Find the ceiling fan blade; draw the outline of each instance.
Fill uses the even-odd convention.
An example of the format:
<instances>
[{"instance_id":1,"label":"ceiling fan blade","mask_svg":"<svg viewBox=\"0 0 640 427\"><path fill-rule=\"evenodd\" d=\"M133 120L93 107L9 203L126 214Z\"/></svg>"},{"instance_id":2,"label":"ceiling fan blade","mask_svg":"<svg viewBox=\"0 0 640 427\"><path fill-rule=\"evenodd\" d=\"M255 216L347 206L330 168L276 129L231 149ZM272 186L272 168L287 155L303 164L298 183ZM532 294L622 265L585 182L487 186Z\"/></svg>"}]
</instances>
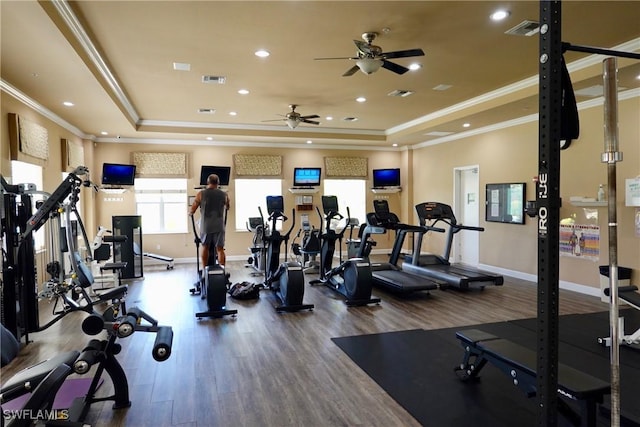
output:
<instances>
[{"instance_id":1,"label":"ceiling fan blade","mask_svg":"<svg viewBox=\"0 0 640 427\"><path fill-rule=\"evenodd\" d=\"M410 70L409 69L405 67L398 64L393 63L389 61L383 60L383 62L382 67L393 72L399 74L403 74Z\"/></svg>"},{"instance_id":2,"label":"ceiling fan blade","mask_svg":"<svg viewBox=\"0 0 640 427\"><path fill-rule=\"evenodd\" d=\"M302 116L299 118L304 120L308 119L312 119L319 118L320 116L315 114L313 115Z\"/></svg>"},{"instance_id":3,"label":"ceiling fan blade","mask_svg":"<svg viewBox=\"0 0 640 427\"><path fill-rule=\"evenodd\" d=\"M320 123L316 121L308 120L304 118L301 118L300 121L301 122L310 124L319 125Z\"/></svg>"},{"instance_id":4,"label":"ceiling fan blade","mask_svg":"<svg viewBox=\"0 0 640 427\"><path fill-rule=\"evenodd\" d=\"M344 59L355 60L360 59L357 57L326 57L322 58L314 58L314 60L333 60Z\"/></svg>"},{"instance_id":5,"label":"ceiling fan blade","mask_svg":"<svg viewBox=\"0 0 640 427\"><path fill-rule=\"evenodd\" d=\"M351 76L356 73L359 69L360 68L356 65L355 65L347 71L342 75L343 77L350 76Z\"/></svg>"},{"instance_id":6,"label":"ceiling fan blade","mask_svg":"<svg viewBox=\"0 0 640 427\"><path fill-rule=\"evenodd\" d=\"M370 55L374 54L373 50L372 49L368 43L358 40L353 40L359 51L366 55Z\"/></svg>"},{"instance_id":7,"label":"ceiling fan blade","mask_svg":"<svg viewBox=\"0 0 640 427\"><path fill-rule=\"evenodd\" d=\"M423 50L421 49L411 49L409 50L398 51L386 52L381 55L386 59L395 58L400 58L420 56L424 56L425 54Z\"/></svg>"}]
</instances>

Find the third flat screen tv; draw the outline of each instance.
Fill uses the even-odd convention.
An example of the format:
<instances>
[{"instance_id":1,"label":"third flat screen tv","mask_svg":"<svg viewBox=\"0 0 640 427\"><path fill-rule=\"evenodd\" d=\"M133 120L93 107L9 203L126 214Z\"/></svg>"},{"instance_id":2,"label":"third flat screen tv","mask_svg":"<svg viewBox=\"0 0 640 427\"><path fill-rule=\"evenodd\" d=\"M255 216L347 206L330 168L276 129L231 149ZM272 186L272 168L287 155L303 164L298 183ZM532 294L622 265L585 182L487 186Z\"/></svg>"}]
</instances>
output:
<instances>
[{"instance_id":1,"label":"third flat screen tv","mask_svg":"<svg viewBox=\"0 0 640 427\"><path fill-rule=\"evenodd\" d=\"M401 184L400 179L400 168L391 168L389 169L373 169L373 188L396 187L400 187Z\"/></svg>"},{"instance_id":2,"label":"third flat screen tv","mask_svg":"<svg viewBox=\"0 0 640 427\"><path fill-rule=\"evenodd\" d=\"M207 186L207 180L209 175L214 174L218 175L220 181L219 184L221 186L228 186L230 179L230 173L231 167L227 166L213 166L203 165L201 168L200 179L199 186Z\"/></svg>"},{"instance_id":3,"label":"third flat screen tv","mask_svg":"<svg viewBox=\"0 0 640 427\"><path fill-rule=\"evenodd\" d=\"M305 168L302 167L298 168L294 168L294 174L293 187L308 187L319 186L321 181L321 168L309 167Z\"/></svg>"}]
</instances>

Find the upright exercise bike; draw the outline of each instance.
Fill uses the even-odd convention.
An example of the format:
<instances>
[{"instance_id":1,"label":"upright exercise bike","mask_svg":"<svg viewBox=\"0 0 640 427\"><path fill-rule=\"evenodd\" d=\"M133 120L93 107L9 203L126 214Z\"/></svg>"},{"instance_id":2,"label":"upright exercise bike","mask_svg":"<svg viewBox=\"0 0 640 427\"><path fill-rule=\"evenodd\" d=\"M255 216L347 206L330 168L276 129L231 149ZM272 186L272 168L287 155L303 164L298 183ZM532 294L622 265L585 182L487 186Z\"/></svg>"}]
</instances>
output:
<instances>
[{"instance_id":1,"label":"upright exercise bike","mask_svg":"<svg viewBox=\"0 0 640 427\"><path fill-rule=\"evenodd\" d=\"M208 310L203 312L198 312L194 315L199 319L205 317L219 318L228 315L235 316L238 310L231 310L226 308L226 296L228 289L228 279L229 275L225 272L225 268L217 262L217 252L215 247L210 247L207 263L201 272L199 262L200 256L199 249L201 242L195 223L195 218L191 216L194 239L196 246L196 253L198 280L190 291L191 295L200 295L202 300L206 300L207 304ZM225 215L224 222L226 226L227 213L225 209Z\"/></svg>"},{"instance_id":2,"label":"upright exercise bike","mask_svg":"<svg viewBox=\"0 0 640 427\"><path fill-rule=\"evenodd\" d=\"M347 306L361 306L376 303L380 303L380 299L371 297L372 287L372 275L371 266L368 260L361 258L352 258L342 262L342 249L341 244L345 229L351 225L350 214L348 208L346 225L339 233L331 227L331 222L335 219L340 220L344 218L338 211L338 202L336 196L322 196L322 202L324 213L324 217L317 206L316 209L320 218L321 226L320 278L309 283L314 284L321 283L344 296ZM340 248L340 265L332 269L332 263L337 241ZM322 223L324 219L326 225L325 232L322 231Z\"/></svg>"},{"instance_id":3,"label":"upright exercise bike","mask_svg":"<svg viewBox=\"0 0 640 427\"><path fill-rule=\"evenodd\" d=\"M304 290L304 276L302 264L295 261L287 261L287 247L290 235L295 225L295 209L292 210L292 225L285 234L281 234L276 227L277 221L285 222L287 218L283 213L284 205L283 196L267 196L267 209L269 216L267 220L271 223L270 232L263 235L264 245L266 249L265 279L264 286L273 291L281 304L276 307L276 311L286 311L290 312L314 308L313 304L303 304ZM285 252L285 262L280 263L280 249L284 242ZM264 223L263 211L259 208L260 216Z\"/></svg>"}]
</instances>

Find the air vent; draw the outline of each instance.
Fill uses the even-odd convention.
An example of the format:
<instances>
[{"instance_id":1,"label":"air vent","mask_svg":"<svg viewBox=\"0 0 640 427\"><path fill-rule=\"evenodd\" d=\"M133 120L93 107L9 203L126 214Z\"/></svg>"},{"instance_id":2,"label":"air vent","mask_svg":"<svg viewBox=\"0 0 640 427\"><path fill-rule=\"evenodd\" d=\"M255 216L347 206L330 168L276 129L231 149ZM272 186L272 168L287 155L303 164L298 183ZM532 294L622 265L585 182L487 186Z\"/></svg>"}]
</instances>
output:
<instances>
[{"instance_id":1,"label":"air vent","mask_svg":"<svg viewBox=\"0 0 640 427\"><path fill-rule=\"evenodd\" d=\"M406 97L411 95L415 92L407 90L395 90L389 93L388 92L388 96L397 97Z\"/></svg>"},{"instance_id":2,"label":"air vent","mask_svg":"<svg viewBox=\"0 0 640 427\"><path fill-rule=\"evenodd\" d=\"M344 116L343 121L349 122L353 122L358 120L358 118L356 117L345 117Z\"/></svg>"},{"instance_id":3,"label":"air vent","mask_svg":"<svg viewBox=\"0 0 640 427\"><path fill-rule=\"evenodd\" d=\"M199 108L198 111L198 113L205 114L214 114L216 110L212 108Z\"/></svg>"},{"instance_id":4,"label":"air vent","mask_svg":"<svg viewBox=\"0 0 640 427\"><path fill-rule=\"evenodd\" d=\"M451 85L445 84L441 84L432 88L433 90L438 91L444 91L449 89L453 86Z\"/></svg>"},{"instance_id":5,"label":"air vent","mask_svg":"<svg viewBox=\"0 0 640 427\"><path fill-rule=\"evenodd\" d=\"M538 33L539 29L539 23L534 21L526 20L512 28L506 31L505 34L523 36L532 36L537 33Z\"/></svg>"},{"instance_id":6,"label":"air vent","mask_svg":"<svg viewBox=\"0 0 640 427\"><path fill-rule=\"evenodd\" d=\"M222 76L203 75L205 76L202 76L202 82L204 83L221 84L225 84L226 82L226 77Z\"/></svg>"}]
</instances>

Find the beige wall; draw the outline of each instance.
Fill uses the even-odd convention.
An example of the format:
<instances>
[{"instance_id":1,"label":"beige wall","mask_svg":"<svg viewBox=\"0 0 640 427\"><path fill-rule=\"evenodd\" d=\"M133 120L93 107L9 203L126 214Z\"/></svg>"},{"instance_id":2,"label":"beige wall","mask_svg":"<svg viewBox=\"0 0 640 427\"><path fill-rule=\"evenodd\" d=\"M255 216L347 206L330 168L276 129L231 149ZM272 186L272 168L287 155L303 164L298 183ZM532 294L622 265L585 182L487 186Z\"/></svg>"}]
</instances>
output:
<instances>
[{"instance_id":1,"label":"beige wall","mask_svg":"<svg viewBox=\"0 0 640 427\"><path fill-rule=\"evenodd\" d=\"M288 209L295 204L295 195L288 192L295 166L324 166L324 156L345 156L368 157L368 169L402 167L403 192L394 194L376 195L368 192L367 210L371 210L373 198L387 198L393 211L405 222L415 223L414 204L423 201L440 201L452 205L453 195L453 168L469 165L479 165L481 207L484 206L484 188L487 183L523 181L527 183L527 200L535 200L535 187L531 179L537 174L538 140L537 121L444 144L405 151L356 151L298 148L212 147L200 145L96 144L84 140L86 165L93 171L92 180L99 181L102 162L128 163L134 151L185 152L189 153L189 194L194 195L201 164L232 165L233 153L283 155L283 192ZM563 203L560 216L573 219L579 224L598 224L601 228L601 253L599 262L563 257L560 264L561 280L597 287L599 282L598 265L608 264L606 208L589 211L569 204L570 195L595 196L599 183L606 183L606 166L599 161L603 146L603 107L594 107L580 111L581 137L562 153L561 192ZM640 112L640 99L619 101L620 147L625 159L617 165L618 195L618 265L634 268L634 280L636 284L640 273L640 237L636 237L633 221L636 208L624 207L623 179L640 175L640 128L637 123ZM537 236L535 222L527 217L525 225L486 223L482 211L480 224L487 230L480 236L480 263L534 276L537 271ZM2 92L2 112L0 170L4 176L11 176L7 113L17 113L47 128L49 133L50 157L44 164L44 191L52 192L59 185L62 172L60 139L65 138L80 141L78 137ZM107 201L108 195L83 188L81 194L86 226L91 238L98 225L110 227L112 215L135 215L134 194L126 192L120 201ZM193 237L187 233L178 235L143 235L144 250L178 258L191 258L195 256ZM245 231L228 231L228 256L247 257L252 235ZM437 234L426 239L424 250L437 253L442 251L441 236ZM378 248L391 248L393 235L377 236ZM232 181L228 189L232 198L236 197ZM586 217L597 211L597 220ZM314 202L318 204L320 192L315 195ZM232 207L230 220L236 213Z\"/></svg>"},{"instance_id":2,"label":"beige wall","mask_svg":"<svg viewBox=\"0 0 640 427\"><path fill-rule=\"evenodd\" d=\"M535 200L535 185L532 179L538 172L538 122L529 123L463 139L457 141L414 150L413 163L413 197L416 202L439 201L449 204L453 203L453 168L478 164L480 177L480 223L485 229L480 238L480 263L527 274L537 275L537 230L535 221L527 217L525 225L502 224L484 221L485 184L489 183L512 182L527 182L527 200ZM608 264L607 208L588 209L572 206L569 201L571 196L596 196L599 183L607 184L607 166L599 161L604 148L603 111L602 106L580 110L581 136L569 149L561 152L561 196L563 200L561 218L573 218L577 224L596 224L600 226L600 258L598 262L561 256L560 267L560 278L565 281L599 287L599 266ZM640 101L635 98L619 102L620 151L624 153L624 161L617 164L618 200L618 265L633 268L636 284L640 273L640 237L635 235L634 224L635 208L624 206L624 179L638 176L640 172L640 128L637 123L640 112ZM442 235L431 233L423 250L442 253ZM594 212L598 219L588 219Z\"/></svg>"},{"instance_id":3,"label":"beige wall","mask_svg":"<svg viewBox=\"0 0 640 427\"><path fill-rule=\"evenodd\" d=\"M248 257L253 235L245 230L234 230L235 212L233 200L237 197L233 181L233 154L283 155L283 194L285 198L285 207L287 211L295 207L295 195L287 191L292 185L293 171L294 167L324 167L324 157L367 157L369 170L377 168L399 167L401 156L399 152L382 151L354 151L299 148L213 147L200 145L170 146L166 145L114 144L97 144L93 169L99 171L103 162L126 163L130 162L132 152L140 151L169 152L187 152L189 159L189 195L195 195L200 173L200 168L203 164L232 166L232 179L227 189L232 201L227 228L226 249L228 257ZM144 234L144 217L143 220L143 249L148 252L154 252L175 258L195 257L195 248L191 232L177 235L160 235ZM133 192L126 192L121 197L99 193L96 204L98 224L110 227L112 215L135 215L135 201ZM401 193L381 196L368 192L367 206L372 210L373 197L387 197L392 210L399 212L401 208ZM391 248L393 235L377 237L380 248ZM311 223L319 228L319 220L314 210L310 215ZM322 189L314 195L314 204L319 206ZM296 223L299 228L300 220L298 211ZM260 201L256 200L256 214ZM109 200L122 197L122 201ZM370 179L367 186L372 187Z\"/></svg>"}]
</instances>

